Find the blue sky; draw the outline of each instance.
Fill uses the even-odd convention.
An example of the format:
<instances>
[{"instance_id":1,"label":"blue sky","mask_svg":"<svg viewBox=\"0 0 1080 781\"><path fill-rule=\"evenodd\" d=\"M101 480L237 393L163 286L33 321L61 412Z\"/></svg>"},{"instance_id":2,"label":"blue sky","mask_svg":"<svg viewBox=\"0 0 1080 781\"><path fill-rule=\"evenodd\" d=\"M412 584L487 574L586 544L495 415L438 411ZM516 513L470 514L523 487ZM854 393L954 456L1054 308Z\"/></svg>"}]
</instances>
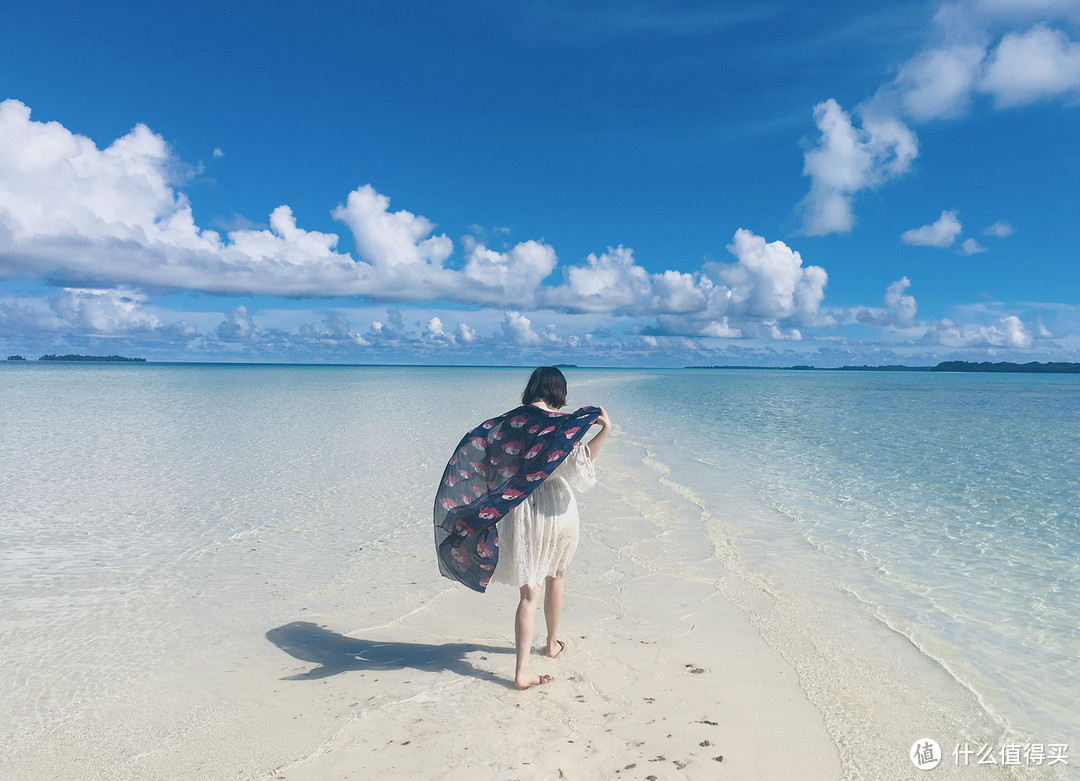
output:
<instances>
[{"instance_id":1,"label":"blue sky","mask_svg":"<svg viewBox=\"0 0 1080 781\"><path fill-rule=\"evenodd\" d=\"M154 360L627 365L933 364L941 360L1080 360L1080 267L1077 263L1080 147L1080 0L968 0L951 4L621 2L441 3L78 4L43 1L7 11L0 39L0 352L34 357L47 352L120 353Z\"/></svg>"}]
</instances>

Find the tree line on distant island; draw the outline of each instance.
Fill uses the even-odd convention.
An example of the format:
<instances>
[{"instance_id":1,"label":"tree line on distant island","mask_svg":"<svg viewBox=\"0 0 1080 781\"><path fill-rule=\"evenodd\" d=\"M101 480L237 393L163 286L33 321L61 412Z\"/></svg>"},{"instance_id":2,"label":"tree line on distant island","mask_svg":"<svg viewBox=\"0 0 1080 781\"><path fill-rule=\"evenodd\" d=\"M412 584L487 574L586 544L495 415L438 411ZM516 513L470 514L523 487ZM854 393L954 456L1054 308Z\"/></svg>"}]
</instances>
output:
<instances>
[{"instance_id":1,"label":"tree line on distant island","mask_svg":"<svg viewBox=\"0 0 1080 781\"><path fill-rule=\"evenodd\" d=\"M916 366L894 365L877 366L865 365L818 369L810 365L798 365L787 367L721 366L686 366L691 369L761 369L784 370L839 371L889 371L914 372L1039 373L1080 373L1080 363L1052 362L1045 363L1031 362L1022 364L1007 362L990 362L946 361L933 366Z\"/></svg>"},{"instance_id":2,"label":"tree line on distant island","mask_svg":"<svg viewBox=\"0 0 1080 781\"><path fill-rule=\"evenodd\" d=\"M975 363L960 361L941 362L930 370L941 372L986 372L1009 373L1080 373L1080 363L1052 362L1045 363L1031 362L1021 364L1005 362L992 363L988 362Z\"/></svg>"},{"instance_id":3,"label":"tree line on distant island","mask_svg":"<svg viewBox=\"0 0 1080 781\"><path fill-rule=\"evenodd\" d=\"M103 356L81 355L74 354L60 355L49 354L41 356L36 360L50 362L147 362L145 358L134 358L115 355ZM12 355L7 357L7 361L27 361L22 355Z\"/></svg>"}]
</instances>

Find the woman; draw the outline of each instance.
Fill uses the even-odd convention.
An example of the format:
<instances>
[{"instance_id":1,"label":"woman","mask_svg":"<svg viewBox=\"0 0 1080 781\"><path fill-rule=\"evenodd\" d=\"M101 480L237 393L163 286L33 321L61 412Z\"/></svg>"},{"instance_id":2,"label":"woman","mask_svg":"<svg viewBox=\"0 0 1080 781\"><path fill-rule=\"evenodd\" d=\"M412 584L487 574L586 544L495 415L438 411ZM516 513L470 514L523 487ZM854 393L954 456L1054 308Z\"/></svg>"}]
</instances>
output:
<instances>
[{"instance_id":1,"label":"woman","mask_svg":"<svg viewBox=\"0 0 1080 781\"><path fill-rule=\"evenodd\" d=\"M534 674L529 663L536 612L543 583L548 657L556 658L565 646L557 637L563 598L565 568L576 550L579 520L573 488L584 489L596 483L592 465L610 430L610 420L602 407L586 407L569 414L557 411L566 405L566 381L556 367L540 367L533 372L522 396L522 406L481 424L463 438L443 475L435 505L435 535L441 573L482 592L491 578L518 587L520 597L515 619L516 668L514 685L520 690L551 681L551 676ZM581 441L593 423L601 428L586 445Z\"/></svg>"}]
</instances>

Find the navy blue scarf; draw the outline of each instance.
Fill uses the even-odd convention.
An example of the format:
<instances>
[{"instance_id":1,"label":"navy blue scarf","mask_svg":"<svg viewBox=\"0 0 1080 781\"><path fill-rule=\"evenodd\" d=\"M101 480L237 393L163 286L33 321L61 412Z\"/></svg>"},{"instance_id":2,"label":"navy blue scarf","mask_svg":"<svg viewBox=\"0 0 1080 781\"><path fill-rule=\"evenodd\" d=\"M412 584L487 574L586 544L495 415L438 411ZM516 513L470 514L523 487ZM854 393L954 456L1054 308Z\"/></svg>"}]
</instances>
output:
<instances>
[{"instance_id":1,"label":"navy blue scarf","mask_svg":"<svg viewBox=\"0 0 1080 781\"><path fill-rule=\"evenodd\" d=\"M525 499L563 462L600 414L598 407L584 407L570 414L545 410L531 405L525 405L485 421L464 436L449 461L437 491L434 507L434 533L440 571L443 576L456 580L477 591L484 592L498 560L497 522Z\"/></svg>"}]
</instances>

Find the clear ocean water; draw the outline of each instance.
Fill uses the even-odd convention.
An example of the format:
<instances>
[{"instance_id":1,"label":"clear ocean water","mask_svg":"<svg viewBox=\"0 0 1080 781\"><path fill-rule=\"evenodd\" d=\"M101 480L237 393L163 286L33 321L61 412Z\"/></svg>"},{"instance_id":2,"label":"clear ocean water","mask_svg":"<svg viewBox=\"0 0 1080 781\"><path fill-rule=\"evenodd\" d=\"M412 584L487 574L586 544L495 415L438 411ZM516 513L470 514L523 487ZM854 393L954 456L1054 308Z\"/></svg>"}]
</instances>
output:
<instances>
[{"instance_id":1,"label":"clear ocean water","mask_svg":"<svg viewBox=\"0 0 1080 781\"><path fill-rule=\"evenodd\" d=\"M1049 742L1077 744L1080 737L1080 461L1080 376L732 370L661 371L617 387L623 425L648 443L656 458L671 468L671 479L692 488L714 515L748 532L739 538L739 548L755 565L810 582L837 584L961 680L1002 723Z\"/></svg>"},{"instance_id":2,"label":"clear ocean water","mask_svg":"<svg viewBox=\"0 0 1080 781\"><path fill-rule=\"evenodd\" d=\"M513 404L529 371L521 369L145 365L0 365L0 740L47 726L166 660L236 635L262 636L269 614L292 620L309 595L343 576L358 545L374 549L395 533L428 534L431 496L446 454L467 427ZM574 370L568 370L572 405L604 403L625 438L639 442L718 518L739 529L739 553L756 567L809 584L835 584L971 687L994 715L1045 740L1080 745L1080 411L1080 376L701 370Z\"/></svg>"}]
</instances>

